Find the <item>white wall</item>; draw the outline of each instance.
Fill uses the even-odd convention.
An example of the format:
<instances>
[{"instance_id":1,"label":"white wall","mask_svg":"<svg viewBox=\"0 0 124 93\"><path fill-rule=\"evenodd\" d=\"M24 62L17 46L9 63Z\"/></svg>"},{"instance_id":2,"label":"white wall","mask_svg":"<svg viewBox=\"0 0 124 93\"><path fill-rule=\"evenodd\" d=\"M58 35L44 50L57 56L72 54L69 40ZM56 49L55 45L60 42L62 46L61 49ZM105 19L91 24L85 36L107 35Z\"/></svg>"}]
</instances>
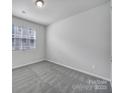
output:
<instances>
[{"instance_id":1,"label":"white wall","mask_svg":"<svg viewBox=\"0 0 124 93\"><path fill-rule=\"evenodd\" d=\"M17 24L18 25L31 27L35 29L36 31L36 48L34 49L22 51L13 51L12 54L12 60L13 68L19 67L25 65L37 62L44 60L45 56L44 58L45 54L44 56L45 52L45 33L46 31L45 26L44 26L34 23L24 20L21 19L16 17L13 17L13 24Z\"/></svg>"},{"instance_id":2,"label":"white wall","mask_svg":"<svg viewBox=\"0 0 124 93\"><path fill-rule=\"evenodd\" d=\"M58 64L60 64L76 69L80 71L89 73L96 76L101 77L105 79L110 79L111 67L111 61L110 63L111 55L111 39L110 12L110 8L109 3L107 3L105 4L89 10L80 14L76 15L61 21L55 23L49 26L47 30L47 56L46 56L48 60L54 62Z\"/></svg>"}]
</instances>

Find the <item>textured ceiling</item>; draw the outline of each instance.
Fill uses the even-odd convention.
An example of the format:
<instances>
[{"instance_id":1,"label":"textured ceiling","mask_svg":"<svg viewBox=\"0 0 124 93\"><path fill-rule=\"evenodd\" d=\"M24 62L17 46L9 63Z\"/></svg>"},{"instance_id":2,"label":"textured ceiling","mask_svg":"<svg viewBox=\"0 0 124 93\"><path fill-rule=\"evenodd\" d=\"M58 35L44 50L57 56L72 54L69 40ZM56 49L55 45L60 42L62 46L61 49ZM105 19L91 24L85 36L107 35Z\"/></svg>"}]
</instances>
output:
<instances>
[{"instance_id":1,"label":"textured ceiling","mask_svg":"<svg viewBox=\"0 0 124 93\"><path fill-rule=\"evenodd\" d=\"M51 24L55 22L74 15L85 11L91 8L95 7L108 1L110 0L44 0L45 2L45 6L42 8L37 8L34 3L36 1L34 0L13 0L12 3L13 5L12 12L14 16L20 17L24 19L36 22L42 24L46 25Z\"/></svg>"}]
</instances>

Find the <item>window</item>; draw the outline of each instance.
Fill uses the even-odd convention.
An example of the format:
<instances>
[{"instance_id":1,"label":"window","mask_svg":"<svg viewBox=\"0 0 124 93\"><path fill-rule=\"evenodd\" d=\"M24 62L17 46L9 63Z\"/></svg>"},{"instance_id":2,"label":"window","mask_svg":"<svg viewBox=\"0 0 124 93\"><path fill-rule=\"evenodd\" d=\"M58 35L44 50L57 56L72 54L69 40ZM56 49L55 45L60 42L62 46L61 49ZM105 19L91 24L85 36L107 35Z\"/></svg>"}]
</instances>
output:
<instances>
[{"instance_id":1,"label":"window","mask_svg":"<svg viewBox=\"0 0 124 93\"><path fill-rule=\"evenodd\" d=\"M12 50L25 50L32 49L36 47L36 31L31 28L27 27L19 26L17 26L13 24L12 27Z\"/></svg>"}]
</instances>

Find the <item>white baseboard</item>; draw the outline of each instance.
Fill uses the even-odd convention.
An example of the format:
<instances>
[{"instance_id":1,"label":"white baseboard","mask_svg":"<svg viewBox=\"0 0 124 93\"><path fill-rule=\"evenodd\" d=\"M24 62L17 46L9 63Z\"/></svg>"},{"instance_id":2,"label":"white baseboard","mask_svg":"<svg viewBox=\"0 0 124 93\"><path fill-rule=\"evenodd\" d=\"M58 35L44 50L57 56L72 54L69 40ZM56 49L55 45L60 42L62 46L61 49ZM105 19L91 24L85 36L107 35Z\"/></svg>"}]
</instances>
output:
<instances>
[{"instance_id":1,"label":"white baseboard","mask_svg":"<svg viewBox=\"0 0 124 93\"><path fill-rule=\"evenodd\" d=\"M83 71L79 69L69 66L59 63L55 63L57 62L50 60L46 60L44 61L48 61L56 64L59 65L72 69L86 74L96 77L101 79L106 80L110 82L112 81L110 79L96 74L88 72L89 71Z\"/></svg>"},{"instance_id":2,"label":"white baseboard","mask_svg":"<svg viewBox=\"0 0 124 93\"><path fill-rule=\"evenodd\" d=\"M29 63L21 65L16 66L12 66L12 69L14 69L22 67L33 64L44 61L44 59L38 59L40 60L33 61Z\"/></svg>"}]
</instances>

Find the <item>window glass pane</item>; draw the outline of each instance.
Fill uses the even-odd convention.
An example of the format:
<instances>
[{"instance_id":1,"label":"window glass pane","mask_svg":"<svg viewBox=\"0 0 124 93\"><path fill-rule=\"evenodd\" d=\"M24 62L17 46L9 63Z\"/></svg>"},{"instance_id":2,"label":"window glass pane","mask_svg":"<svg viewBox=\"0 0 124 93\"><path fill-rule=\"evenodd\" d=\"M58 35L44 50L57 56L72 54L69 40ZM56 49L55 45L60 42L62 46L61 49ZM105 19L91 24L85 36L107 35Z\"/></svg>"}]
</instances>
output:
<instances>
[{"instance_id":1,"label":"window glass pane","mask_svg":"<svg viewBox=\"0 0 124 93\"><path fill-rule=\"evenodd\" d=\"M12 50L15 50L15 38L12 38Z\"/></svg>"},{"instance_id":2,"label":"window glass pane","mask_svg":"<svg viewBox=\"0 0 124 93\"><path fill-rule=\"evenodd\" d=\"M35 48L35 39L30 39L30 48Z\"/></svg>"},{"instance_id":3,"label":"window glass pane","mask_svg":"<svg viewBox=\"0 0 124 93\"><path fill-rule=\"evenodd\" d=\"M21 39L19 38L15 38L15 50L20 50L21 48Z\"/></svg>"},{"instance_id":4,"label":"window glass pane","mask_svg":"<svg viewBox=\"0 0 124 93\"><path fill-rule=\"evenodd\" d=\"M27 27L17 26L13 24L12 27L12 49L15 50L26 50L30 49L35 48L36 44L36 32L31 28Z\"/></svg>"},{"instance_id":5,"label":"window glass pane","mask_svg":"<svg viewBox=\"0 0 124 93\"><path fill-rule=\"evenodd\" d=\"M23 28L22 37L24 38L28 38L28 32L26 27Z\"/></svg>"}]
</instances>

